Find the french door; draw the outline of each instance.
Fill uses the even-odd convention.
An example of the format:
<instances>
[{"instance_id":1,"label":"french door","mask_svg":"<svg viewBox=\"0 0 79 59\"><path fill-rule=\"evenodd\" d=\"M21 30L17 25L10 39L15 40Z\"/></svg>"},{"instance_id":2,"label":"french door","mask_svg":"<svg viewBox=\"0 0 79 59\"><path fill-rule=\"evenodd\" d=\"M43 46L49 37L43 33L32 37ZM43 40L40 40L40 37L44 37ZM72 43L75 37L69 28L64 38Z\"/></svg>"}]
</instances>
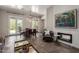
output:
<instances>
[{"instance_id":1,"label":"french door","mask_svg":"<svg viewBox=\"0 0 79 59\"><path fill-rule=\"evenodd\" d=\"M23 23L22 19L10 17L9 20L9 34L15 34L19 33L22 29L23 25Z\"/></svg>"}]
</instances>

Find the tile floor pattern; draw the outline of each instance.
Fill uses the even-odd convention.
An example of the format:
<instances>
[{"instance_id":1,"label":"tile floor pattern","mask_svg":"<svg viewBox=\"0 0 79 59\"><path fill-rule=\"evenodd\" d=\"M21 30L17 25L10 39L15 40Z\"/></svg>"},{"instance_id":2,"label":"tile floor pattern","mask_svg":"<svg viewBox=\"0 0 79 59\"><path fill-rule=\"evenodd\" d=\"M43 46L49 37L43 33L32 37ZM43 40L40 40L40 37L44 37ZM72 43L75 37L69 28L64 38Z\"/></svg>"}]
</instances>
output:
<instances>
[{"instance_id":1,"label":"tile floor pattern","mask_svg":"<svg viewBox=\"0 0 79 59\"><path fill-rule=\"evenodd\" d=\"M31 45L29 48L29 52L27 53L37 53L37 52Z\"/></svg>"},{"instance_id":2,"label":"tile floor pattern","mask_svg":"<svg viewBox=\"0 0 79 59\"><path fill-rule=\"evenodd\" d=\"M14 53L14 43L15 45L16 36L10 36L12 37L7 37L5 40L5 45L3 49L3 53Z\"/></svg>"},{"instance_id":3,"label":"tile floor pattern","mask_svg":"<svg viewBox=\"0 0 79 59\"><path fill-rule=\"evenodd\" d=\"M32 37L31 40L28 40L34 47L39 53L79 53L79 49L74 48L69 46L65 44L63 44L59 42L44 42L42 38L42 35L40 33L39 36L35 38L36 37Z\"/></svg>"},{"instance_id":4,"label":"tile floor pattern","mask_svg":"<svg viewBox=\"0 0 79 59\"><path fill-rule=\"evenodd\" d=\"M62 46L62 45L58 43L58 44L54 42L48 43L43 41L42 39L42 35L41 34L37 34L37 37L32 36L31 39L26 39L34 46L34 50L32 47L30 47L30 52L28 53L37 53L35 50L36 50L41 53L79 53L79 49L75 49L71 47L66 47L66 45ZM14 47L16 39L18 40L21 40L22 38L23 37L18 37L16 38L16 36L12 36L7 38L6 37L5 43L5 47L4 45L3 52L6 53L14 53Z\"/></svg>"},{"instance_id":5,"label":"tile floor pattern","mask_svg":"<svg viewBox=\"0 0 79 59\"><path fill-rule=\"evenodd\" d=\"M12 36L7 38L6 37L5 44L5 45L2 52L5 53L14 53L14 51L15 41L18 41L23 39L23 37L17 36ZM33 49L35 48L31 47L30 48L28 53L38 53Z\"/></svg>"}]
</instances>

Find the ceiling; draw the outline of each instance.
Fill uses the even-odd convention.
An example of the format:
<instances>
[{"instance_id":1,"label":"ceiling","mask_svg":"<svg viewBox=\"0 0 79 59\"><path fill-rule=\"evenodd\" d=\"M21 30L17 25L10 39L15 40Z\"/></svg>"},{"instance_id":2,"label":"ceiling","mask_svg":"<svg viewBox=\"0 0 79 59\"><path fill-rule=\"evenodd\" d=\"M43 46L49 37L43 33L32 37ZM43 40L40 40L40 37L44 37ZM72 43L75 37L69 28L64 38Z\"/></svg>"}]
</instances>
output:
<instances>
[{"instance_id":1,"label":"ceiling","mask_svg":"<svg viewBox=\"0 0 79 59\"><path fill-rule=\"evenodd\" d=\"M31 11L32 5L21 5L24 7L21 9L15 8L9 5L0 5L0 10L4 10L8 12L20 14L32 15L35 16L43 16L44 15L43 12L44 11L52 5L34 5L36 6L40 9L39 10L38 12L33 12ZM40 12L40 10L41 10L41 11Z\"/></svg>"}]
</instances>

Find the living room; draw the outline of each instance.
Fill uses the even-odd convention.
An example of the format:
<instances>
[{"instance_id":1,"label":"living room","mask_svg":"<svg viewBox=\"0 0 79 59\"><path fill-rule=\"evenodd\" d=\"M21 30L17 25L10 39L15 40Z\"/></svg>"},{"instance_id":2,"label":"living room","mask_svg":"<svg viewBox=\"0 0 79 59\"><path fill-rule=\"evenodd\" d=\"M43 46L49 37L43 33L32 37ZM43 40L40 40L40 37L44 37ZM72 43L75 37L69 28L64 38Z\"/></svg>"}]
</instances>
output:
<instances>
[{"instance_id":1,"label":"living room","mask_svg":"<svg viewBox=\"0 0 79 59\"><path fill-rule=\"evenodd\" d=\"M79 44L78 41L79 43L78 39L79 37L78 36L79 32L78 34L78 13L79 6L77 5L56 5L52 7L47 10L48 14L48 16L47 20L46 20L48 25L46 25L48 30L53 30L54 32L58 32L65 33L72 34L72 44L66 43L68 42L63 42L63 43L71 45L77 48L79 48ZM76 18L77 16L77 21L76 25L77 27L75 28L70 28L62 27L64 28L60 27L60 28L55 26L55 16L56 14L60 14L64 12L70 11L71 10L75 10L73 9L77 9L77 10L76 14L77 12Z\"/></svg>"},{"instance_id":2,"label":"living room","mask_svg":"<svg viewBox=\"0 0 79 59\"><path fill-rule=\"evenodd\" d=\"M29 36L28 28L29 30L33 29L35 29L39 32L42 32L44 28L44 20L46 17L46 9L51 6L49 6L45 5L47 6L41 5L43 6L38 5L40 6L36 5L0 5L0 32L1 42L2 46L1 44L1 50L0 51L3 52L7 53L14 52L15 48L14 50L15 41L25 40L23 38L23 37L20 37L20 33L22 33L27 30L27 34L25 34L27 36ZM15 38L10 38L9 40L9 37L13 37ZM24 34L21 34L21 36L23 36ZM38 9L39 6L39 11Z\"/></svg>"},{"instance_id":3,"label":"living room","mask_svg":"<svg viewBox=\"0 0 79 59\"><path fill-rule=\"evenodd\" d=\"M78 15L79 13L79 0L0 0L0 58L3 59L76 59L74 58L79 59L79 38L78 40L79 36L78 36L79 34L79 19Z\"/></svg>"},{"instance_id":4,"label":"living room","mask_svg":"<svg viewBox=\"0 0 79 59\"><path fill-rule=\"evenodd\" d=\"M79 39L78 34L79 36L78 30L79 28L78 24L79 26L78 21L79 23L78 19L78 15L79 5L40 5L42 6L37 5L5 5L1 5L0 8L0 34L1 38L5 39L3 38L7 37L11 37L9 41L9 38L5 40L5 45L8 46L3 49L5 53L14 53L15 48L14 47L15 43L16 43L18 43L14 41L18 41L21 42L24 44L26 43L26 47L31 46L34 51L34 53L39 53L37 52L42 53L78 53L79 51L79 42L78 37ZM56 24L60 24L61 23L56 23L56 17L61 17L59 16L66 18L68 17L62 16L63 13L63 15L66 14L70 19L71 20L69 23L69 21L66 23L70 25L65 25L66 20L65 22L62 22L61 26ZM70 18L73 18L68 16L68 15L70 11L70 14L73 10L74 17L73 15L74 19L74 20ZM29 34L29 30L33 31L31 30L36 29L35 31L31 33L31 41L29 37L28 39ZM23 46L15 49L21 51L23 47L25 49L27 50L29 49L24 47L25 45ZM10 28L11 24L10 23L11 20L11 23L14 22L15 26ZM50 31L52 35L52 36L51 38L49 34ZM25 34L24 32L26 28L27 32ZM22 39L24 38L25 36L27 40ZM63 39L59 38L61 37L65 38ZM19 23L21 25L16 25ZM31 8L33 8L32 12L31 9ZM9 51L9 47L11 47L10 49ZM22 34L18 33L21 32ZM39 10L39 11L36 10L40 9ZM44 34L44 35L41 34L45 33ZM47 35L45 34L46 32L47 34ZM34 10L35 7L35 12ZM27 43L30 42L29 44ZM34 6L34 8L32 7ZM62 24L64 23L64 25ZM12 40L12 44L11 42ZM24 41L25 43L23 43ZM18 45L18 44L15 44L17 45ZM50 47L51 45L51 49ZM22 10L19 10L20 9ZM17 29L18 28L20 29ZM15 30L12 30L13 29ZM14 39L15 37L15 40ZM48 42L49 41L51 42ZM13 51L10 51L11 50ZM19 45L20 43L21 44L20 42Z\"/></svg>"}]
</instances>

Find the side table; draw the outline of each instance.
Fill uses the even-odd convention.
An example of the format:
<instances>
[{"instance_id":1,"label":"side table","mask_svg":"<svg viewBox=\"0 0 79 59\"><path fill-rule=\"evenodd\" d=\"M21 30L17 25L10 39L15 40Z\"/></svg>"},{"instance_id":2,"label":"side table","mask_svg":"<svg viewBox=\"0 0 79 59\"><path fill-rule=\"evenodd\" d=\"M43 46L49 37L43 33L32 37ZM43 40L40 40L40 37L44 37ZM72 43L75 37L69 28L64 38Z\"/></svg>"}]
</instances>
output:
<instances>
[{"instance_id":1,"label":"side table","mask_svg":"<svg viewBox=\"0 0 79 59\"><path fill-rule=\"evenodd\" d=\"M59 35L54 35L54 41L58 42L56 41L58 41L57 37L61 36Z\"/></svg>"}]
</instances>

